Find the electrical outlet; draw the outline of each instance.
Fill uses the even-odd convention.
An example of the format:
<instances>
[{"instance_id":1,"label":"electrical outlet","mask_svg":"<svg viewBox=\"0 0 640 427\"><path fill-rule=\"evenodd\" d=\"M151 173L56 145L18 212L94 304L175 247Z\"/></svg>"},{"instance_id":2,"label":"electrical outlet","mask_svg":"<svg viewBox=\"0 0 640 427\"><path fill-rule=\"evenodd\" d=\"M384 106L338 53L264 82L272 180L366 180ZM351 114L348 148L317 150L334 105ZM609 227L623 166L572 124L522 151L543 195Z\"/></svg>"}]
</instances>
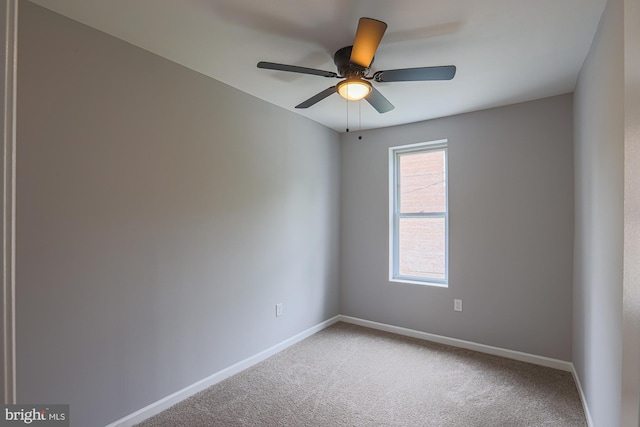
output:
<instances>
[{"instance_id":1,"label":"electrical outlet","mask_svg":"<svg viewBox=\"0 0 640 427\"><path fill-rule=\"evenodd\" d=\"M461 312L462 310L462 299L454 299L454 311L458 311Z\"/></svg>"},{"instance_id":2,"label":"electrical outlet","mask_svg":"<svg viewBox=\"0 0 640 427\"><path fill-rule=\"evenodd\" d=\"M277 305L276 303L276 317L282 316L283 314L283 305L282 303L278 303Z\"/></svg>"}]
</instances>

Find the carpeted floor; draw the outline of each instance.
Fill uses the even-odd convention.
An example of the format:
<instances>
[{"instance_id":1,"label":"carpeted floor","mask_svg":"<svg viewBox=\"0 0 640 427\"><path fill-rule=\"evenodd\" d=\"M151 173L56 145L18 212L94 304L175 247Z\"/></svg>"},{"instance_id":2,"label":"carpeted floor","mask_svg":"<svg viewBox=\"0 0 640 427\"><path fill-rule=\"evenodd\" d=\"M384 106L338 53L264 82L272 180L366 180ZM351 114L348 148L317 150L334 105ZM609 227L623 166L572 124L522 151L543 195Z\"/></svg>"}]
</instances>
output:
<instances>
[{"instance_id":1,"label":"carpeted floor","mask_svg":"<svg viewBox=\"0 0 640 427\"><path fill-rule=\"evenodd\" d=\"M570 373L466 350L436 344L344 323L338 323L264 361L199 393L138 425L142 427L174 426L462 426L466 427L565 426L587 426L576 387Z\"/></svg>"}]
</instances>

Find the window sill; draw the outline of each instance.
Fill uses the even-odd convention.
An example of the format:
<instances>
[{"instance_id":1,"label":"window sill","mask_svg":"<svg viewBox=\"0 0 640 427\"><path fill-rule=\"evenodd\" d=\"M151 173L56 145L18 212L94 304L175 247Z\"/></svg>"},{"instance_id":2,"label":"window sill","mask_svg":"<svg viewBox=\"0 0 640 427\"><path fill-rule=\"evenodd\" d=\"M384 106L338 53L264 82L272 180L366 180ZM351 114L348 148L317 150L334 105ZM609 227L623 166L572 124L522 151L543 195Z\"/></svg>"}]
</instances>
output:
<instances>
[{"instance_id":1,"label":"window sill","mask_svg":"<svg viewBox=\"0 0 640 427\"><path fill-rule=\"evenodd\" d=\"M389 278L389 282L401 283L412 284L444 288L448 288L448 282L436 282L425 280L416 280L401 278Z\"/></svg>"}]
</instances>

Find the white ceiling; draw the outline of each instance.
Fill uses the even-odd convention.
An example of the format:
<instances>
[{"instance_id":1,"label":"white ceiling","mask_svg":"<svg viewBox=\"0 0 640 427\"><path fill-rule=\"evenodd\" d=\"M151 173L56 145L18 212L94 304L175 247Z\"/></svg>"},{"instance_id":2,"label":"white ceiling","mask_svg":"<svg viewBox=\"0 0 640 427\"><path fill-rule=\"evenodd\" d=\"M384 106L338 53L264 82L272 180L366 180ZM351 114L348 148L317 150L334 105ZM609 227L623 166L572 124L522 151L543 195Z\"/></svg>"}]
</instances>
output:
<instances>
[{"instance_id":1,"label":"white ceiling","mask_svg":"<svg viewBox=\"0 0 640 427\"><path fill-rule=\"evenodd\" d=\"M244 0L31 0L36 3L216 79L257 97L297 113L341 132L347 127L347 102L336 94L305 110L294 109L295 105L338 82L330 78L258 69L257 62L267 61L335 71L333 52L352 43L359 17L364 16L386 21L388 29L378 49L372 71L425 66L457 65L457 74L452 81L375 83L376 88L397 107L389 113L379 114L366 101L349 103L349 127L367 129L408 123L571 92L596 30L606 0Z\"/></svg>"}]
</instances>

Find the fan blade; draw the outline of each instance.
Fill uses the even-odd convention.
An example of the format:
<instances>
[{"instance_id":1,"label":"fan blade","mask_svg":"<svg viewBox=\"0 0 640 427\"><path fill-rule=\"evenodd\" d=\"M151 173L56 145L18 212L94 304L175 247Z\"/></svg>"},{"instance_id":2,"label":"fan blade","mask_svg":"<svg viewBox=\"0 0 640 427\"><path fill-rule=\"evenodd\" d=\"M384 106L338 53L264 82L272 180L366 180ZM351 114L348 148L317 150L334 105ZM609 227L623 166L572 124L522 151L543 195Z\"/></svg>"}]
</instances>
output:
<instances>
[{"instance_id":1,"label":"fan blade","mask_svg":"<svg viewBox=\"0 0 640 427\"><path fill-rule=\"evenodd\" d=\"M365 98L370 104L372 106L380 113L385 113L394 109L394 105L389 102L378 90L373 87L368 96Z\"/></svg>"},{"instance_id":2,"label":"fan blade","mask_svg":"<svg viewBox=\"0 0 640 427\"><path fill-rule=\"evenodd\" d=\"M275 70L307 74L316 75L326 77L338 77L337 73L333 72L315 69L304 67L282 64L261 61L257 65L258 68Z\"/></svg>"},{"instance_id":3,"label":"fan blade","mask_svg":"<svg viewBox=\"0 0 640 427\"><path fill-rule=\"evenodd\" d=\"M369 67L375 55L376 51L387 28L387 24L377 20L364 17L360 18L350 58L350 62L365 68Z\"/></svg>"},{"instance_id":4,"label":"fan blade","mask_svg":"<svg viewBox=\"0 0 640 427\"><path fill-rule=\"evenodd\" d=\"M336 86L333 86L313 96L295 107L295 108L302 109L307 108L313 105L327 97L332 94L336 92Z\"/></svg>"},{"instance_id":5,"label":"fan blade","mask_svg":"<svg viewBox=\"0 0 640 427\"><path fill-rule=\"evenodd\" d=\"M373 77L376 82L414 81L451 80L455 75L456 71L456 66L449 66L425 67L414 68L379 71L375 73Z\"/></svg>"}]
</instances>

